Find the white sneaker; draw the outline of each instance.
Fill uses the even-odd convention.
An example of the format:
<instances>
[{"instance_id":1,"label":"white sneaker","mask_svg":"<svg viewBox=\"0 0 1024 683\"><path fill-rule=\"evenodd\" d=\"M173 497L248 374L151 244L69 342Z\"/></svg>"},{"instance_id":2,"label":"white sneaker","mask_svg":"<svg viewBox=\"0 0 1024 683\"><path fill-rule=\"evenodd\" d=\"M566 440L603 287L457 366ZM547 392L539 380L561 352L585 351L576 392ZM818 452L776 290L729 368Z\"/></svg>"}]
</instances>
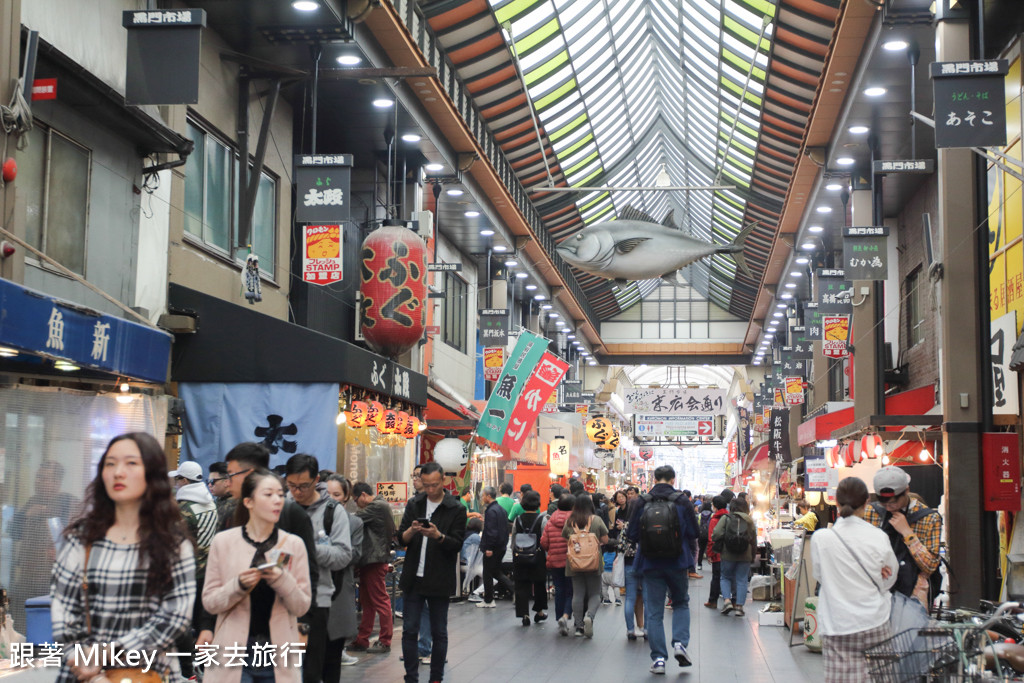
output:
<instances>
[{"instance_id":1,"label":"white sneaker","mask_svg":"<svg viewBox=\"0 0 1024 683\"><path fill-rule=\"evenodd\" d=\"M467 599L469 602L478 603L483 602L483 597L480 595L475 593L471 593Z\"/></svg>"},{"instance_id":2,"label":"white sneaker","mask_svg":"<svg viewBox=\"0 0 1024 683\"><path fill-rule=\"evenodd\" d=\"M569 626L568 621L564 615L557 620L558 626L558 631L560 636L568 636L569 632Z\"/></svg>"},{"instance_id":3,"label":"white sneaker","mask_svg":"<svg viewBox=\"0 0 1024 683\"><path fill-rule=\"evenodd\" d=\"M476 604L476 608L496 608L496 603L493 601L489 602L484 601Z\"/></svg>"},{"instance_id":4,"label":"white sneaker","mask_svg":"<svg viewBox=\"0 0 1024 683\"><path fill-rule=\"evenodd\" d=\"M665 675L666 671L666 663L664 659L659 657L654 660L650 668L650 673L658 675Z\"/></svg>"},{"instance_id":5,"label":"white sneaker","mask_svg":"<svg viewBox=\"0 0 1024 683\"><path fill-rule=\"evenodd\" d=\"M676 643L673 645L674 655L678 664L683 667L691 666L692 662L685 647L680 643Z\"/></svg>"},{"instance_id":6,"label":"white sneaker","mask_svg":"<svg viewBox=\"0 0 1024 683\"><path fill-rule=\"evenodd\" d=\"M341 659L341 666L351 666L357 664L360 660L359 658L349 655L347 652L343 651Z\"/></svg>"},{"instance_id":7,"label":"white sneaker","mask_svg":"<svg viewBox=\"0 0 1024 683\"><path fill-rule=\"evenodd\" d=\"M642 628L634 628L633 633L634 637L646 639L647 635L646 631Z\"/></svg>"},{"instance_id":8,"label":"white sneaker","mask_svg":"<svg viewBox=\"0 0 1024 683\"><path fill-rule=\"evenodd\" d=\"M588 615L584 617L583 625L584 633L585 637L589 639L593 637L593 619Z\"/></svg>"}]
</instances>

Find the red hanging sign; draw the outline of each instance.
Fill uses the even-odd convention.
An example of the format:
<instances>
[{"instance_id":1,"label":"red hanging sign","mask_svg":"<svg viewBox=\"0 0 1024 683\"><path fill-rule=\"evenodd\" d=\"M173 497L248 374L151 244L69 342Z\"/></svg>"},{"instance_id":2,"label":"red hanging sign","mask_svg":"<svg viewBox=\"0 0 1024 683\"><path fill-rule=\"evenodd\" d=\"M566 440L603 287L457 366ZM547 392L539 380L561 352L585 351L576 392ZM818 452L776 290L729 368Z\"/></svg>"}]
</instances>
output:
<instances>
[{"instance_id":1,"label":"red hanging sign","mask_svg":"<svg viewBox=\"0 0 1024 683\"><path fill-rule=\"evenodd\" d=\"M842 358L849 355L848 346L850 338L850 331L851 315L829 315L822 318L823 343L823 352L825 356L833 358Z\"/></svg>"},{"instance_id":2,"label":"red hanging sign","mask_svg":"<svg viewBox=\"0 0 1024 683\"><path fill-rule=\"evenodd\" d=\"M1016 433L983 433L982 438L984 510L989 511L1008 511L1017 512L1021 510L1021 477L1018 438Z\"/></svg>"},{"instance_id":3,"label":"red hanging sign","mask_svg":"<svg viewBox=\"0 0 1024 683\"><path fill-rule=\"evenodd\" d=\"M530 375L511 414L501 445L514 452L521 450L535 423L538 414L550 395L554 392L568 368L568 364L546 351L537 366Z\"/></svg>"}]
</instances>

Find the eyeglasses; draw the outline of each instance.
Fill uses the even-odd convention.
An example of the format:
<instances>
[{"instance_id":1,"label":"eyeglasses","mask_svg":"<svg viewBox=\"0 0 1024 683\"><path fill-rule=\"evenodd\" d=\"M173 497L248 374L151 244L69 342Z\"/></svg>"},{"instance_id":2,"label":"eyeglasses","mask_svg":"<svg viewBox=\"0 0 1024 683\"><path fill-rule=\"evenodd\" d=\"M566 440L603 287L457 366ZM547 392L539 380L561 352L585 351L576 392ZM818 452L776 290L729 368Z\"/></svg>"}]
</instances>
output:
<instances>
[{"instance_id":1,"label":"eyeglasses","mask_svg":"<svg viewBox=\"0 0 1024 683\"><path fill-rule=\"evenodd\" d=\"M227 474L223 479L229 480L237 476L241 475L246 474L252 471L252 467L235 473Z\"/></svg>"},{"instance_id":2,"label":"eyeglasses","mask_svg":"<svg viewBox=\"0 0 1024 683\"><path fill-rule=\"evenodd\" d=\"M419 474L415 474L415 472L412 476L413 479L421 479L421 475Z\"/></svg>"},{"instance_id":3,"label":"eyeglasses","mask_svg":"<svg viewBox=\"0 0 1024 683\"><path fill-rule=\"evenodd\" d=\"M300 484L295 484L286 481L287 486L290 490L299 492L303 492L307 491L315 485L316 481L311 481L306 483Z\"/></svg>"},{"instance_id":4,"label":"eyeglasses","mask_svg":"<svg viewBox=\"0 0 1024 683\"><path fill-rule=\"evenodd\" d=\"M231 476L226 476L222 477L210 478L207 482L212 485L218 483L222 481L229 480Z\"/></svg>"}]
</instances>

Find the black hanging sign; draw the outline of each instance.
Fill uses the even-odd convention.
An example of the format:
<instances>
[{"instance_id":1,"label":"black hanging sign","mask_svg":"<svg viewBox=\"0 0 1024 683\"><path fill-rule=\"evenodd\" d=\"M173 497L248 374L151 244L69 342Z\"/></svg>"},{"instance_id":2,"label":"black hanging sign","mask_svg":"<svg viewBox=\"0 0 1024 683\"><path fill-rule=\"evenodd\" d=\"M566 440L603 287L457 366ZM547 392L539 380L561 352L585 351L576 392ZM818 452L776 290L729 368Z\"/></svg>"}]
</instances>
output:
<instances>
[{"instance_id":1,"label":"black hanging sign","mask_svg":"<svg viewBox=\"0 0 1024 683\"><path fill-rule=\"evenodd\" d=\"M869 227L843 227L843 263L845 277L849 280L885 280L888 276L887 237L890 230L885 226L873 226Z\"/></svg>"},{"instance_id":2,"label":"black hanging sign","mask_svg":"<svg viewBox=\"0 0 1024 683\"><path fill-rule=\"evenodd\" d=\"M350 154L332 154L328 155L294 155L294 182L296 193L295 219L296 223L342 223L350 218L350 196L351 168L354 157Z\"/></svg>"},{"instance_id":3,"label":"black hanging sign","mask_svg":"<svg viewBox=\"0 0 1024 683\"><path fill-rule=\"evenodd\" d=\"M813 339L807 336L807 328L804 326L795 326L790 329L791 335L791 355L793 359L808 360L813 360Z\"/></svg>"},{"instance_id":4,"label":"black hanging sign","mask_svg":"<svg viewBox=\"0 0 1024 683\"><path fill-rule=\"evenodd\" d=\"M122 12L123 27L127 29L127 54L125 100L128 105L169 105L198 103L201 38L201 30L206 24L206 11L201 9L165 9L161 10L131 10Z\"/></svg>"},{"instance_id":5,"label":"black hanging sign","mask_svg":"<svg viewBox=\"0 0 1024 683\"><path fill-rule=\"evenodd\" d=\"M506 346L508 342L508 309L481 309L480 314L480 340L485 346L494 347Z\"/></svg>"},{"instance_id":6,"label":"black hanging sign","mask_svg":"<svg viewBox=\"0 0 1024 683\"><path fill-rule=\"evenodd\" d=\"M783 463L791 462L789 427L789 410L774 408L770 410L769 441L769 457Z\"/></svg>"},{"instance_id":7,"label":"black hanging sign","mask_svg":"<svg viewBox=\"0 0 1024 683\"><path fill-rule=\"evenodd\" d=\"M906 160L877 160L872 162L872 169L874 174L913 173L921 173L930 174L934 172L934 161L930 159L908 159Z\"/></svg>"},{"instance_id":8,"label":"black hanging sign","mask_svg":"<svg viewBox=\"0 0 1024 683\"><path fill-rule=\"evenodd\" d=\"M935 62L930 65L930 74L933 80L936 148L1003 147L1006 143L1005 75L1008 70L1008 60L975 60L952 62Z\"/></svg>"},{"instance_id":9,"label":"black hanging sign","mask_svg":"<svg viewBox=\"0 0 1024 683\"><path fill-rule=\"evenodd\" d=\"M852 282L847 278L843 269L817 269L816 276L818 291L818 299L819 309L822 315L833 314L852 314Z\"/></svg>"}]
</instances>

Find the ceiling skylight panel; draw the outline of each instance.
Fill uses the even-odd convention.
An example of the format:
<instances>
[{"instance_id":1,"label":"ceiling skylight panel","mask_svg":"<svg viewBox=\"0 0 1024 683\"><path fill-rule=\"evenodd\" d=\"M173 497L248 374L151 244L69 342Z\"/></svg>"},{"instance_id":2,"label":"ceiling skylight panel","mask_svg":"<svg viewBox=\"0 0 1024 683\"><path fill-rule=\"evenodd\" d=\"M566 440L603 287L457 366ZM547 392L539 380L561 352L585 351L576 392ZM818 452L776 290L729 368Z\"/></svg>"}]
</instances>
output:
<instances>
[{"instance_id":1,"label":"ceiling skylight panel","mask_svg":"<svg viewBox=\"0 0 1024 683\"><path fill-rule=\"evenodd\" d=\"M613 217L609 214L615 209L609 201L603 201L586 211L580 213L581 218L585 224L589 224L598 220L607 220Z\"/></svg>"},{"instance_id":2,"label":"ceiling skylight panel","mask_svg":"<svg viewBox=\"0 0 1024 683\"><path fill-rule=\"evenodd\" d=\"M622 2L611 2L606 4L607 8L607 15L609 19L609 24L614 27L622 26L625 27L634 26L644 22L645 9L644 3Z\"/></svg>"},{"instance_id":3,"label":"ceiling skylight panel","mask_svg":"<svg viewBox=\"0 0 1024 683\"><path fill-rule=\"evenodd\" d=\"M562 0L555 3L557 12L566 34L567 41L571 42L570 30L577 28L573 25L581 22L584 24L589 23L589 19L596 15L601 17L602 0Z\"/></svg>"},{"instance_id":4,"label":"ceiling skylight panel","mask_svg":"<svg viewBox=\"0 0 1024 683\"><path fill-rule=\"evenodd\" d=\"M567 41L578 62L582 63L586 60L590 59L593 53L593 48L602 48L608 34L606 23L602 16L588 25L582 18L577 24L587 28L583 33L572 40Z\"/></svg>"},{"instance_id":5,"label":"ceiling skylight panel","mask_svg":"<svg viewBox=\"0 0 1024 683\"><path fill-rule=\"evenodd\" d=\"M627 55L637 48L638 43L645 39L646 35L643 24L639 24L627 27L616 33L614 44L620 55ZM612 44L605 46L611 48Z\"/></svg>"},{"instance_id":6,"label":"ceiling skylight panel","mask_svg":"<svg viewBox=\"0 0 1024 683\"><path fill-rule=\"evenodd\" d=\"M529 87L528 91L538 110L551 105L554 99L560 100L576 86L571 71L567 72L559 72L563 74L561 78L546 78Z\"/></svg>"},{"instance_id":7,"label":"ceiling skylight panel","mask_svg":"<svg viewBox=\"0 0 1024 683\"><path fill-rule=\"evenodd\" d=\"M531 11L512 21L512 35L516 37L517 49L519 49L521 54L527 50L531 45L520 47L520 44L525 37L543 27L554 19L555 15L549 4L545 2L539 5Z\"/></svg>"},{"instance_id":8,"label":"ceiling skylight panel","mask_svg":"<svg viewBox=\"0 0 1024 683\"><path fill-rule=\"evenodd\" d=\"M570 151L577 145L584 144L593 139L593 133L588 126L579 126L577 129L559 139L557 143L553 141L552 146L555 151L557 156L561 157L561 155Z\"/></svg>"},{"instance_id":9,"label":"ceiling skylight panel","mask_svg":"<svg viewBox=\"0 0 1024 683\"><path fill-rule=\"evenodd\" d=\"M614 65L612 61L605 56L598 53L595 59L581 67L577 61L577 74L583 90L585 92L602 83L614 74Z\"/></svg>"},{"instance_id":10,"label":"ceiling skylight panel","mask_svg":"<svg viewBox=\"0 0 1024 683\"><path fill-rule=\"evenodd\" d=\"M563 108L554 108L539 117L550 134L559 132L565 127L570 126L574 129L580 122L578 117L585 116L585 108L581 99L574 102L568 102Z\"/></svg>"},{"instance_id":11,"label":"ceiling skylight panel","mask_svg":"<svg viewBox=\"0 0 1024 683\"><path fill-rule=\"evenodd\" d=\"M734 18L759 32L761 28L764 15L760 13L755 13L749 8L740 3L733 2L729 0L725 0L723 4L723 9L726 15Z\"/></svg>"},{"instance_id":12,"label":"ceiling skylight panel","mask_svg":"<svg viewBox=\"0 0 1024 683\"><path fill-rule=\"evenodd\" d=\"M521 57L520 63L524 74L528 74L536 68L549 60L556 54L564 50L564 44L556 38L548 41L528 54Z\"/></svg>"},{"instance_id":13,"label":"ceiling skylight panel","mask_svg":"<svg viewBox=\"0 0 1024 683\"><path fill-rule=\"evenodd\" d=\"M540 72L543 75L538 75L538 70L527 76L528 88L531 94L535 92L539 93L536 97L542 96L549 88L544 87L549 84L553 87L559 84L564 83L572 79L573 75L571 64L566 63L552 71L547 73ZM535 79L531 82L531 78Z\"/></svg>"}]
</instances>

